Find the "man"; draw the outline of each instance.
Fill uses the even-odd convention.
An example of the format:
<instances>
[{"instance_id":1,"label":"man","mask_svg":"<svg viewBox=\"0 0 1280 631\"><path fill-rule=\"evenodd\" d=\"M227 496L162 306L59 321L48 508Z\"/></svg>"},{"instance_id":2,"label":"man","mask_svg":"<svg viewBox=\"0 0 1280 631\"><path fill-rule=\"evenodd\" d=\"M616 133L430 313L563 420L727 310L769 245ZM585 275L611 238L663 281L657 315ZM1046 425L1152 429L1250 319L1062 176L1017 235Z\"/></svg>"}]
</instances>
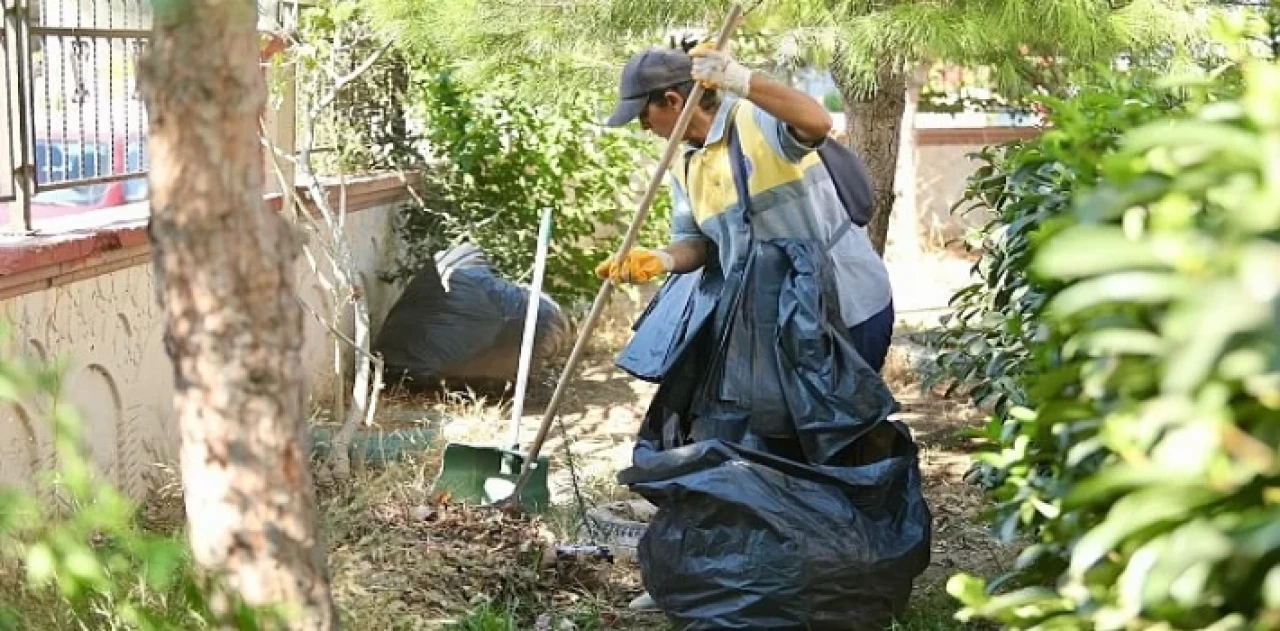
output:
<instances>
[{"instance_id":1,"label":"man","mask_svg":"<svg viewBox=\"0 0 1280 631\"><path fill-rule=\"evenodd\" d=\"M634 283L647 283L663 273L688 273L703 266L714 243L724 268L745 246L741 233L728 229L722 218L738 204L727 143L727 126L738 120L740 144L748 166L753 221L757 238L787 237L816 239L828 244L839 297L839 311L859 354L877 372L884 367L895 319L888 273L864 229L851 224L816 150L832 130L830 113L811 96L747 69L706 42L688 53L675 49L654 49L634 55L624 67L620 84L620 101L606 124L617 127L638 120L643 127L668 140L696 80L708 88L685 133L683 152L672 166L673 213L671 242L665 249L634 248L620 265L611 258L597 266L596 275ZM731 96L722 101L719 91Z\"/></svg>"},{"instance_id":2,"label":"man","mask_svg":"<svg viewBox=\"0 0 1280 631\"><path fill-rule=\"evenodd\" d=\"M684 135L685 148L672 167L673 218L670 245L661 249L634 248L623 261L605 260L596 269L597 276L644 284L665 273L687 274L704 266L714 244L723 270L732 270L731 262L746 249L751 238L809 238L827 244L839 300L840 317L850 329L855 350L877 373L882 369L891 339L894 320L890 282L884 263L873 249L864 229L851 224L816 150L832 130L832 119L826 108L806 94L749 70L705 42L688 53L673 49L650 50L632 57L622 70L620 100L607 125L618 127L638 119L643 128L669 139L696 80L708 88ZM740 204L734 182L727 138L730 124L738 124L739 143L747 165L753 234L733 229L725 217ZM646 593L631 603L634 609L655 609L657 603ZM721 101L720 91L731 96Z\"/></svg>"}]
</instances>

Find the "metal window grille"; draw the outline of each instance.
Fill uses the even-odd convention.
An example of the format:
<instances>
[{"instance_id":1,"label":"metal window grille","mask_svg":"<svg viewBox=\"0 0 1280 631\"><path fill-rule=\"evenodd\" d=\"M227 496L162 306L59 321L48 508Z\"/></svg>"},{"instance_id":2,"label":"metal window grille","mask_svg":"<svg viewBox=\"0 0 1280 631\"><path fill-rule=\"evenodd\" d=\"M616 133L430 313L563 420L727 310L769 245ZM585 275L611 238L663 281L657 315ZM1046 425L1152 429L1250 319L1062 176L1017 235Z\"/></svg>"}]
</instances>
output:
<instances>
[{"instance_id":1,"label":"metal window grille","mask_svg":"<svg viewBox=\"0 0 1280 631\"><path fill-rule=\"evenodd\" d=\"M9 231L30 232L34 220L147 200L147 120L137 81L137 62L151 38L150 0L0 0L4 9L0 43L0 130L7 132L8 142L0 143L0 213L7 213ZM274 30L296 18L297 4L288 0L260 0L260 30ZM282 107L291 133L293 104L287 101Z\"/></svg>"},{"instance_id":2,"label":"metal window grille","mask_svg":"<svg viewBox=\"0 0 1280 631\"><path fill-rule=\"evenodd\" d=\"M137 87L136 63L151 34L150 12L144 0L36 0L30 14L31 88L35 202L79 204L123 203L145 199L147 161L145 132L148 124ZM98 199L107 194L115 196L110 200Z\"/></svg>"},{"instance_id":3,"label":"metal window grille","mask_svg":"<svg viewBox=\"0 0 1280 631\"><path fill-rule=\"evenodd\" d=\"M11 38L6 29L0 30L0 129L8 133L7 141L0 145L0 202L11 202L15 200L16 181L14 175L16 165L20 164L18 153L21 140L13 124L19 106L17 102L14 83L11 79L10 65L11 57L9 51Z\"/></svg>"}]
</instances>

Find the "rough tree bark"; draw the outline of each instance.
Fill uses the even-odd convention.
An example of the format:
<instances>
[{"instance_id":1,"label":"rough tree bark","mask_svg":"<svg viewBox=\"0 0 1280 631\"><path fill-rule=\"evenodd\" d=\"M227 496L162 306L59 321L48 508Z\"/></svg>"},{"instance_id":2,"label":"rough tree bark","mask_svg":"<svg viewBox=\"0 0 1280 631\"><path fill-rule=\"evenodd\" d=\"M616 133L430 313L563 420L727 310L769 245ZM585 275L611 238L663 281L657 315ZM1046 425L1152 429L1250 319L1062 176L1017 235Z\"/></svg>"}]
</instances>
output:
<instances>
[{"instance_id":1,"label":"rough tree bark","mask_svg":"<svg viewBox=\"0 0 1280 631\"><path fill-rule=\"evenodd\" d=\"M834 75L845 105L849 144L864 160L875 191L874 215L866 229L877 253L884 254L895 197L894 187L899 149L899 138L905 106L906 77L902 72L886 64L878 71L874 91L858 90L837 71Z\"/></svg>"},{"instance_id":2,"label":"rough tree bark","mask_svg":"<svg viewBox=\"0 0 1280 631\"><path fill-rule=\"evenodd\" d=\"M154 2L155 26L149 50L139 64L139 79L149 118L151 217L149 228L156 284L166 320L166 343L175 368L175 404L181 435L180 459L190 540L197 563L223 576L227 586L249 605L283 605L292 616L291 629L334 629L337 622L331 597L324 548L318 536L316 502L308 457L301 359L303 315L292 284L300 245L291 226L263 203L264 169L258 125L266 100L266 86L258 64L255 4L238 0L165 0Z\"/></svg>"},{"instance_id":3,"label":"rough tree bark","mask_svg":"<svg viewBox=\"0 0 1280 631\"><path fill-rule=\"evenodd\" d=\"M889 223L890 231L899 230L894 235L895 245L907 252L916 253L922 250L919 212L916 187L918 172L915 158L916 144L914 121L919 108L920 93L927 76L927 67L919 64L906 78L905 103L899 137L897 163L900 167L895 176L896 201L904 202L900 207L896 207Z\"/></svg>"}]
</instances>

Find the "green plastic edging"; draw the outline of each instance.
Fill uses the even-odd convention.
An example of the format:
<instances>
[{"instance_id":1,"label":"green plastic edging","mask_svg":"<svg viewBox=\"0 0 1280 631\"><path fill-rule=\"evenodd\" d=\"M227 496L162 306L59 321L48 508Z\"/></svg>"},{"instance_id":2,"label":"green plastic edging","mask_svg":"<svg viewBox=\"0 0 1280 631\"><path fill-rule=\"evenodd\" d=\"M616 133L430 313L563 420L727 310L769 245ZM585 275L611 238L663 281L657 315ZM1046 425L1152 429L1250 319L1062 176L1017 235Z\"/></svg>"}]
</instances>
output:
<instances>
[{"instance_id":1,"label":"green plastic edging","mask_svg":"<svg viewBox=\"0 0 1280 631\"><path fill-rule=\"evenodd\" d=\"M350 450L350 457L357 458L358 451L363 450L363 460L367 463L385 463L397 461L411 454L420 454L434 445L440 428L434 427L424 427L407 430L358 430L353 438ZM326 457L331 448L334 430L328 428L314 427L310 431L312 457Z\"/></svg>"}]
</instances>

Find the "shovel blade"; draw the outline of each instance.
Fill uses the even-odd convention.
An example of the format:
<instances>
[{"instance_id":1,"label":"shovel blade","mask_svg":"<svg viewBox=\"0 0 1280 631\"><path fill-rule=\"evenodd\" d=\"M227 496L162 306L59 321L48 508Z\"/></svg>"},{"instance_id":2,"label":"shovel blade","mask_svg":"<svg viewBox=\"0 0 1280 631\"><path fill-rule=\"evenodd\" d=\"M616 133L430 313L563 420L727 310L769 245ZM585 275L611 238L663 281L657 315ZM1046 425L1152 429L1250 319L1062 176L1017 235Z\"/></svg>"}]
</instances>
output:
<instances>
[{"instance_id":1,"label":"shovel blade","mask_svg":"<svg viewBox=\"0 0 1280 631\"><path fill-rule=\"evenodd\" d=\"M435 494L446 493L455 501L484 505L494 504L509 500L526 458L525 454L509 449L460 443L448 443L445 448L439 472L431 487ZM529 479L516 500L524 508L533 512L541 512L551 504L547 477L550 461L545 457L539 457Z\"/></svg>"}]
</instances>

